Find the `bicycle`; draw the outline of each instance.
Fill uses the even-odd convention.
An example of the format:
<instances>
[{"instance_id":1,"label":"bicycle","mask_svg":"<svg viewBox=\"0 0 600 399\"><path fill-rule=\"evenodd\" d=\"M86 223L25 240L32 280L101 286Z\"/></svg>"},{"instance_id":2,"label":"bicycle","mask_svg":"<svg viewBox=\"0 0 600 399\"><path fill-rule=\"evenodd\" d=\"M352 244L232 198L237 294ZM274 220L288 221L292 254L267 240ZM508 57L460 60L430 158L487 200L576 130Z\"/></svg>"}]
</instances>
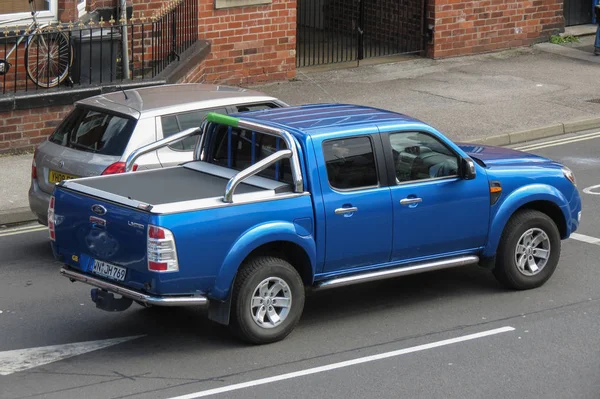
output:
<instances>
[{"instance_id":1,"label":"bicycle","mask_svg":"<svg viewBox=\"0 0 600 399\"><path fill-rule=\"evenodd\" d=\"M25 54L24 60L28 76L37 86L45 88L51 88L56 86L63 82L66 78L73 61L73 48L67 35L63 32L56 30L49 24L40 25L37 20L36 16L37 12L33 4L34 0L28 0L31 10L31 17L33 21L24 32L24 34L20 34L15 44L7 54L5 59L0 59L0 76L7 74L11 66L8 60L22 42L26 39ZM23 18L4 21L10 23L25 20Z\"/></svg>"}]
</instances>

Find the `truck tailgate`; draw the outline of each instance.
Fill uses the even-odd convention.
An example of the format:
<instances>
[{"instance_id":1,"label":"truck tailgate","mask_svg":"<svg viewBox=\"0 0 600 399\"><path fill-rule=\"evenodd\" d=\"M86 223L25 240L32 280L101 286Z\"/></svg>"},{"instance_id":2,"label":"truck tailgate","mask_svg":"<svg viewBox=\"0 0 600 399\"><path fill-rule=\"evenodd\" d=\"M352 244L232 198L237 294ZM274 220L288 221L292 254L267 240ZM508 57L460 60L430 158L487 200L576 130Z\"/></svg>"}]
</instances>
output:
<instances>
[{"instance_id":1,"label":"truck tailgate","mask_svg":"<svg viewBox=\"0 0 600 399\"><path fill-rule=\"evenodd\" d=\"M115 204L62 188L57 187L54 193L55 199L55 235L54 250L62 259L64 263L83 272L135 289L143 289L149 278L147 262L147 226L151 215L144 211Z\"/></svg>"}]
</instances>

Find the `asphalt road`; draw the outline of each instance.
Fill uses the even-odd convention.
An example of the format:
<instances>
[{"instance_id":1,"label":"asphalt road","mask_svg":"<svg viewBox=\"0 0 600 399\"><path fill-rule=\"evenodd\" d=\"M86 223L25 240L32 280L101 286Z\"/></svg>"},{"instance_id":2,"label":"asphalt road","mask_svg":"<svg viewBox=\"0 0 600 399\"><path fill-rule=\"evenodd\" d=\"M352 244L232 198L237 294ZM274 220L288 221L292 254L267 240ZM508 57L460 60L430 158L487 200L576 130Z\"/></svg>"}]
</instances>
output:
<instances>
[{"instance_id":1,"label":"asphalt road","mask_svg":"<svg viewBox=\"0 0 600 399\"><path fill-rule=\"evenodd\" d=\"M540 289L518 292L503 290L490 273L474 267L437 272L328 291L309 296L303 317L295 332L284 341L266 346L246 346L231 338L227 329L208 321L201 311L190 309L145 309L135 305L123 313L108 313L96 309L89 298L89 287L79 283L73 284L58 275L59 264L53 260L45 231L0 230L0 398L172 398L195 393L217 398L512 398L600 398L600 246L573 239L563 241L561 261L553 278ZM565 163L575 172L580 190L600 184L600 138L531 150ZM584 211L580 234L600 238L600 195L582 193ZM19 372L10 363L19 355L32 363ZM50 357L74 356L29 368ZM20 353L6 352L45 347ZM121 338L125 342L104 341Z\"/></svg>"}]
</instances>

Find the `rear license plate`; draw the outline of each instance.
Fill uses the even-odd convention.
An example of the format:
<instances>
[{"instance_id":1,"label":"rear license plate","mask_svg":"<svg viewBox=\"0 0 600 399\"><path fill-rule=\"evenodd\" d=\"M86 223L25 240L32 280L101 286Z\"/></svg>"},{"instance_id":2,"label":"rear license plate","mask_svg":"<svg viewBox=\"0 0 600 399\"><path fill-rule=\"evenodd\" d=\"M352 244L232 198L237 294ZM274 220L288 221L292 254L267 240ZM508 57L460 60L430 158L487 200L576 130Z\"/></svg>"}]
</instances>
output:
<instances>
[{"instance_id":1,"label":"rear license plate","mask_svg":"<svg viewBox=\"0 0 600 399\"><path fill-rule=\"evenodd\" d=\"M91 272L103 277L118 281L124 281L126 274L126 269L122 267L117 266L98 260L94 260Z\"/></svg>"},{"instance_id":2,"label":"rear license plate","mask_svg":"<svg viewBox=\"0 0 600 399\"><path fill-rule=\"evenodd\" d=\"M49 183L53 184L58 183L64 180L68 180L77 178L78 176L71 175L51 170L50 169L49 174L49 179L48 177Z\"/></svg>"}]
</instances>

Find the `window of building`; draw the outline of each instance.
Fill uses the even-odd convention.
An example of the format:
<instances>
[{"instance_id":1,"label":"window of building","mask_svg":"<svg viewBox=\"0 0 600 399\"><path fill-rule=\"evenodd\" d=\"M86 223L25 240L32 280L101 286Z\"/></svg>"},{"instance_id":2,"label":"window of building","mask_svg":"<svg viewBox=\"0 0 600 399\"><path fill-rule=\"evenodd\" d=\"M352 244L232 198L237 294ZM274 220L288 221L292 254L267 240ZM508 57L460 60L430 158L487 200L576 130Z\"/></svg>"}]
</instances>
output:
<instances>
[{"instance_id":1,"label":"window of building","mask_svg":"<svg viewBox=\"0 0 600 399\"><path fill-rule=\"evenodd\" d=\"M57 19L58 0L34 0L31 4L26 0L0 0L0 26L22 26L27 25L32 22L31 17L31 6L37 13L37 18L40 23L47 22L56 21Z\"/></svg>"},{"instance_id":2,"label":"window of building","mask_svg":"<svg viewBox=\"0 0 600 399\"><path fill-rule=\"evenodd\" d=\"M86 6L87 8L87 0L78 0L77 6L78 12L78 16L81 17L87 13Z\"/></svg>"}]
</instances>

